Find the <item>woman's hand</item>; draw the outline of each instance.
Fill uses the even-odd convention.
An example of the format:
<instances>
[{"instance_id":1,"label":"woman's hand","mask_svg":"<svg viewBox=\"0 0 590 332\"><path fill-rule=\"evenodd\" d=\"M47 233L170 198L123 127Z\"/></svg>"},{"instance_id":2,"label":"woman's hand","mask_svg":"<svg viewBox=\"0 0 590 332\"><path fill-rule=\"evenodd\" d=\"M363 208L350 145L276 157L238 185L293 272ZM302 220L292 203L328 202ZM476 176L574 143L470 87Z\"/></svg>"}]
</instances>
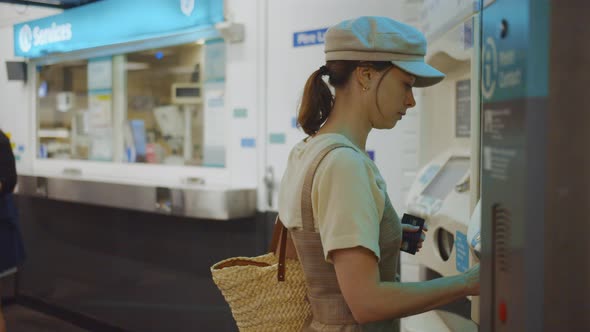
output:
<instances>
[{"instance_id":1,"label":"woman's hand","mask_svg":"<svg viewBox=\"0 0 590 332\"><path fill-rule=\"evenodd\" d=\"M419 226L415 226L408 224L402 224L402 230L403 232L414 233L419 231ZM426 224L423 225L423 229L417 248L417 252L419 252L423 245L424 240L426 235L425 232L427 232L428 228Z\"/></svg>"}]
</instances>

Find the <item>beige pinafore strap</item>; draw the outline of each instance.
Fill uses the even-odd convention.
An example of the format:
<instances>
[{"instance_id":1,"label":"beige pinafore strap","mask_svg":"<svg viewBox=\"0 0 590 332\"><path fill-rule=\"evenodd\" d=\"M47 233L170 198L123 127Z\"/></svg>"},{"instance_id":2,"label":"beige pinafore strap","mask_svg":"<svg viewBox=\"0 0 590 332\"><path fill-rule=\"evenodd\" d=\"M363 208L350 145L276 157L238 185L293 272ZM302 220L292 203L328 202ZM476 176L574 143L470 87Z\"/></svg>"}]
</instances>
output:
<instances>
[{"instance_id":1,"label":"beige pinafore strap","mask_svg":"<svg viewBox=\"0 0 590 332\"><path fill-rule=\"evenodd\" d=\"M290 230L305 276L308 289L308 298L310 302L314 320L324 324L350 326L342 331L357 331L357 324L341 293L333 265L325 261L320 235L315 230L312 203L312 187L314 177L319 165L328 153L335 149L343 147L353 148L343 144L333 144L322 150L314 160L307 171L302 190L301 207L303 230Z\"/></svg>"}]
</instances>

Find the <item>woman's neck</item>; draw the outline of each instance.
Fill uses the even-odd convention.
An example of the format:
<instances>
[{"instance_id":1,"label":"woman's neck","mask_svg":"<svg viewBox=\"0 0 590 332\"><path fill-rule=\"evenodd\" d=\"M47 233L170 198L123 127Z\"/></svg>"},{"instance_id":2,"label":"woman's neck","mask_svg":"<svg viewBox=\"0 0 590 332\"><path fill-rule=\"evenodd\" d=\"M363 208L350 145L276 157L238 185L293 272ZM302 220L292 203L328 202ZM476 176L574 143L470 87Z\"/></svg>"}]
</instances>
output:
<instances>
[{"instance_id":1,"label":"woman's neck","mask_svg":"<svg viewBox=\"0 0 590 332\"><path fill-rule=\"evenodd\" d=\"M364 152L368 135L372 127L365 112L363 112L361 104L356 100L352 100L345 93L344 95L340 94L339 98L335 98L334 106L326 122L318 132L318 134L331 133L335 133L343 135L359 148Z\"/></svg>"}]
</instances>

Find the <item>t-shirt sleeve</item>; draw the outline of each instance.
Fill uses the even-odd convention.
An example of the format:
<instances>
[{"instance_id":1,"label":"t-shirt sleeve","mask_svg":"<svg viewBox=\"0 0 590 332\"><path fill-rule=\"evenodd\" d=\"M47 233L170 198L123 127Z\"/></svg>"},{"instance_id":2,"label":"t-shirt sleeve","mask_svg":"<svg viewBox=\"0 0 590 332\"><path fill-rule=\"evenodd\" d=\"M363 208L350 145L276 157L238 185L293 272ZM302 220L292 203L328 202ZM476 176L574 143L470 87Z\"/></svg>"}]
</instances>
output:
<instances>
[{"instance_id":1,"label":"t-shirt sleeve","mask_svg":"<svg viewBox=\"0 0 590 332\"><path fill-rule=\"evenodd\" d=\"M332 250L351 248L360 246L371 250L379 261L380 257L379 242L379 229L385 203L385 193L379 189L374 173L363 156L355 150L344 148L340 148L329 153L320 165L314 179L312 194L312 202L314 210L314 215L320 234L326 261L332 262L330 255Z\"/></svg>"}]
</instances>

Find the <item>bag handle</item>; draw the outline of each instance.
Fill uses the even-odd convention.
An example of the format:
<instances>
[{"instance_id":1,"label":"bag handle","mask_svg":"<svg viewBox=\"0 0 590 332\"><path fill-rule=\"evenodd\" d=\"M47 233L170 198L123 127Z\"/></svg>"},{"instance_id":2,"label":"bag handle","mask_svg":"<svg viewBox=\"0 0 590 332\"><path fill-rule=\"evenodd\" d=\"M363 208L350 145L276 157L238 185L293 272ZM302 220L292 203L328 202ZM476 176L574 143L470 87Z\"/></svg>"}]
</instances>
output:
<instances>
[{"instance_id":1,"label":"bag handle","mask_svg":"<svg viewBox=\"0 0 590 332\"><path fill-rule=\"evenodd\" d=\"M277 280L280 282L284 281L285 277L285 270L286 250L288 230L283 224L278 215L273 229L273 234L269 248L269 252L275 253L277 251L277 247L279 247L278 256L279 254L278 264Z\"/></svg>"}]
</instances>

